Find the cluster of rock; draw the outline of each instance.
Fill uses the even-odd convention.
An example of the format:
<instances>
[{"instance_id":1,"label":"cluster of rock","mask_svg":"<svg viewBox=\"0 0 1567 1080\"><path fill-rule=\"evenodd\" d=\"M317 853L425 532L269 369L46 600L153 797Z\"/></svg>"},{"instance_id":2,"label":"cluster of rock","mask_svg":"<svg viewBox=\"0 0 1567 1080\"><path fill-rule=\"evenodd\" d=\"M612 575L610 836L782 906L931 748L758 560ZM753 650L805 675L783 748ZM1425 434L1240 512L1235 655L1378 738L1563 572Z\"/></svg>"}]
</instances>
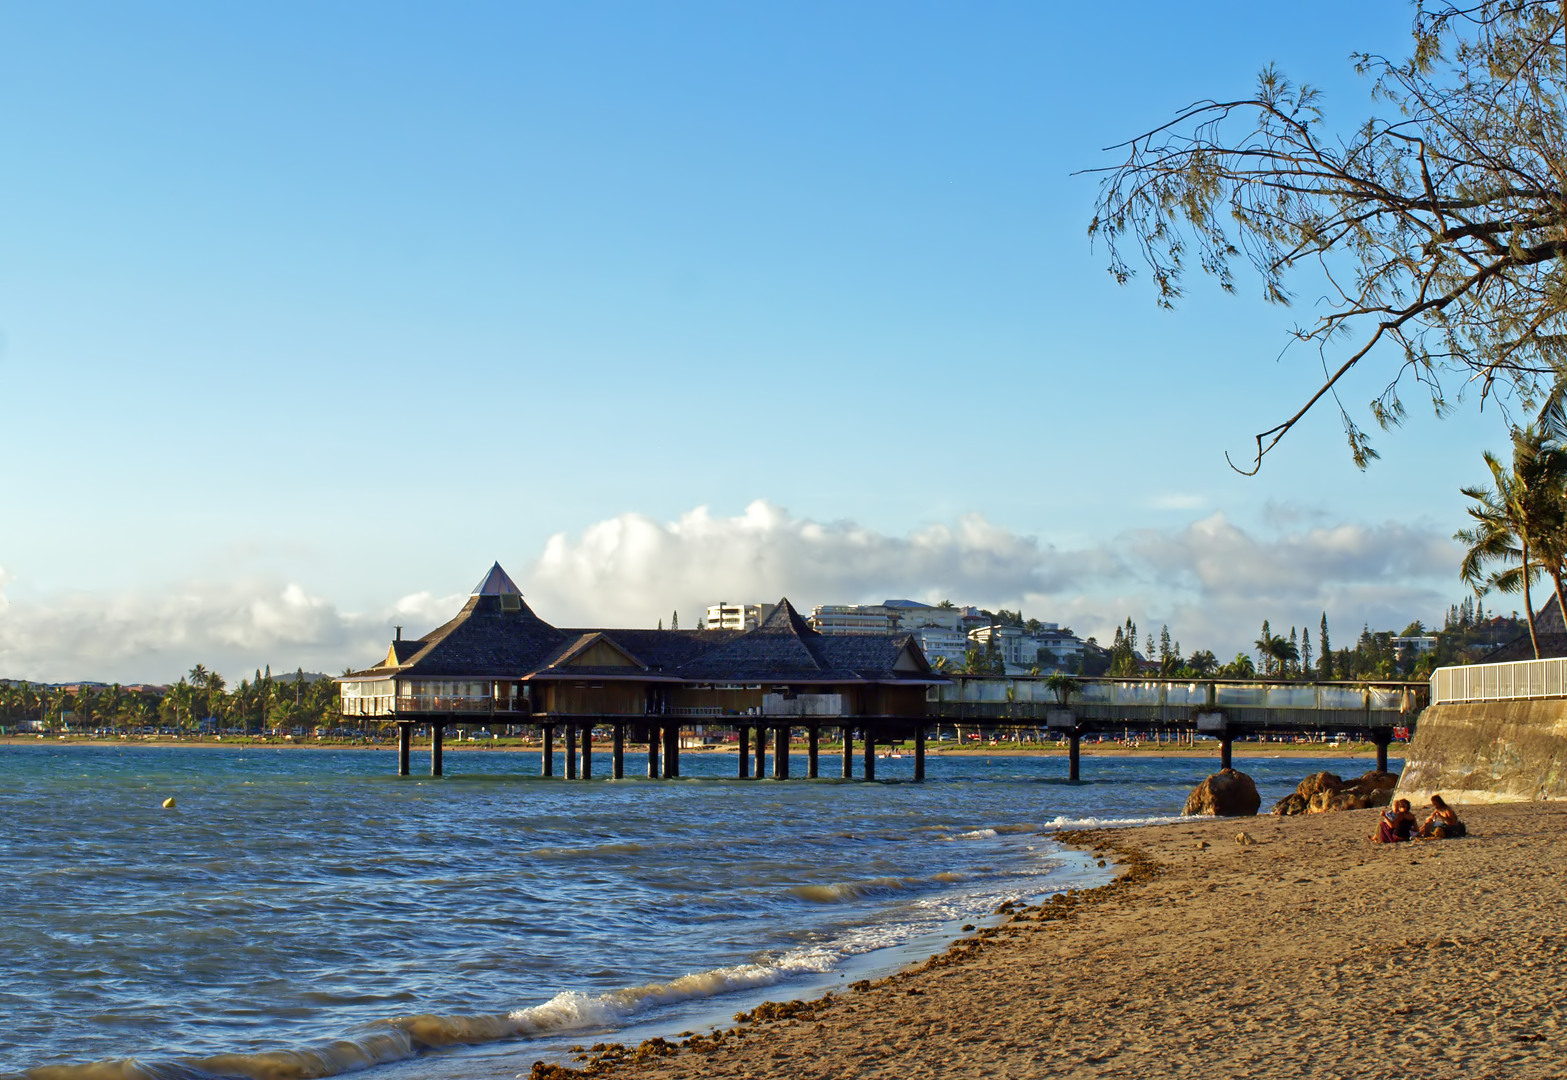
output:
<instances>
[{"instance_id":1,"label":"cluster of rock","mask_svg":"<svg viewBox=\"0 0 1567 1080\"><path fill-rule=\"evenodd\" d=\"M1183 813L1188 815L1233 816L1255 816L1260 808L1261 798L1251 777L1232 769L1224 769L1206 779L1188 796Z\"/></svg>"},{"instance_id":2,"label":"cluster of rock","mask_svg":"<svg viewBox=\"0 0 1567 1080\"><path fill-rule=\"evenodd\" d=\"M1281 816L1362 809L1388 805L1399 779L1398 774L1373 770L1354 780L1347 782L1331 772L1317 772L1306 777L1293 793L1280 800L1272 809L1272 814Z\"/></svg>"}]
</instances>

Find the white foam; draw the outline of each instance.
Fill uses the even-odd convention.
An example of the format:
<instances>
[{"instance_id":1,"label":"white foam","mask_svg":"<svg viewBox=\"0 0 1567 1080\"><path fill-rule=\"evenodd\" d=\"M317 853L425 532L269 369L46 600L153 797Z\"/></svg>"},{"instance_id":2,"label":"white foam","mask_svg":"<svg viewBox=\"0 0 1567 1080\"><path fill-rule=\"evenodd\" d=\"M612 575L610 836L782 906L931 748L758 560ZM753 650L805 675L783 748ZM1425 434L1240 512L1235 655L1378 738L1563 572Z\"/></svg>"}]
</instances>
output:
<instances>
[{"instance_id":1,"label":"white foam","mask_svg":"<svg viewBox=\"0 0 1567 1080\"><path fill-rule=\"evenodd\" d=\"M1153 816L1117 818L1088 816L1075 818L1064 816L1060 816L1044 824L1043 829L1066 829L1112 827L1127 827L1156 824L1166 824L1184 820L1182 815Z\"/></svg>"},{"instance_id":2,"label":"white foam","mask_svg":"<svg viewBox=\"0 0 1567 1080\"><path fill-rule=\"evenodd\" d=\"M517 1035L530 1035L613 1026L648 1008L771 985L797 974L829 971L840 956L827 949L804 949L791 952L772 963L749 963L687 974L666 982L646 984L594 996L571 991L560 993L544 1004L514 1011L508 1015Z\"/></svg>"}]
</instances>

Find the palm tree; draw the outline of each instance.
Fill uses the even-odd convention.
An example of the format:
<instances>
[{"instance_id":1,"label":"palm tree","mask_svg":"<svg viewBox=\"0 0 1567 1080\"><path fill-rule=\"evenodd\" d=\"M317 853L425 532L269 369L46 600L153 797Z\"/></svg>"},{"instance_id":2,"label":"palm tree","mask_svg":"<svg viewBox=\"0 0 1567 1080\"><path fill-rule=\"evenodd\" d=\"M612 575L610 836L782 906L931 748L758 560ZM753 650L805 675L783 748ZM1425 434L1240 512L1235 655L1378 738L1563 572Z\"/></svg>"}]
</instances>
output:
<instances>
[{"instance_id":1,"label":"palm tree","mask_svg":"<svg viewBox=\"0 0 1567 1080\"><path fill-rule=\"evenodd\" d=\"M1459 572L1464 581L1481 593L1492 586L1504 592L1522 591L1535 657L1539 656L1531 592L1533 580L1542 569L1552 578L1560 612L1567 623L1567 601L1563 595L1563 564L1567 559L1567 448L1533 424L1512 430L1512 465L1506 466L1490 451L1483 456L1493 478L1494 488L1471 486L1460 491L1475 504L1467 509L1476 526L1456 533L1454 537L1469 546ZM1485 567L1492 563L1503 563L1503 569L1486 574Z\"/></svg>"}]
</instances>

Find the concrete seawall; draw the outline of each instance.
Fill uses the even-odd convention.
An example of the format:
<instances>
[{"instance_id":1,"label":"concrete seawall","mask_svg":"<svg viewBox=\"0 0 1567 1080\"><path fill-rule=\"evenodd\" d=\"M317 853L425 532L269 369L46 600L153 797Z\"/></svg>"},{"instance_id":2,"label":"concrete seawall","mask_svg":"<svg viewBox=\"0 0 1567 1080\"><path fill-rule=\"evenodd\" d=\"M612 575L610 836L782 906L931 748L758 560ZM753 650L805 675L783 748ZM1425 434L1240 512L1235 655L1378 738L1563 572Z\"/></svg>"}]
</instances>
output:
<instances>
[{"instance_id":1,"label":"concrete seawall","mask_svg":"<svg viewBox=\"0 0 1567 1080\"><path fill-rule=\"evenodd\" d=\"M1396 794L1421 804L1435 791L1455 804L1526 801L1567 798L1567 699L1434 705L1421 713Z\"/></svg>"}]
</instances>

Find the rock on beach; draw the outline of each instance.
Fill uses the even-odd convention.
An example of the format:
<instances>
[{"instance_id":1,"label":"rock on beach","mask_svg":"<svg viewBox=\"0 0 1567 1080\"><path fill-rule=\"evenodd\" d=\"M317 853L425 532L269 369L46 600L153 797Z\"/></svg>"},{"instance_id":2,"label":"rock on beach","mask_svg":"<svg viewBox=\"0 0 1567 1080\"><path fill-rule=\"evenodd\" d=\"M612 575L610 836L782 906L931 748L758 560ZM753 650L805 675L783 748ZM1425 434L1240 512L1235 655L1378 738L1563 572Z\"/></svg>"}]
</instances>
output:
<instances>
[{"instance_id":1,"label":"rock on beach","mask_svg":"<svg viewBox=\"0 0 1567 1080\"><path fill-rule=\"evenodd\" d=\"M1250 777L1233 769L1225 769L1205 779L1188 797L1183 812L1187 815L1230 816L1255 816L1260 809L1261 799L1254 783Z\"/></svg>"},{"instance_id":2,"label":"rock on beach","mask_svg":"<svg viewBox=\"0 0 1567 1080\"><path fill-rule=\"evenodd\" d=\"M1325 771L1311 774L1301 781L1295 792L1278 801L1272 808L1272 814L1282 816L1354 810L1386 806L1398 781L1398 774L1373 770L1352 781L1346 782L1336 775Z\"/></svg>"}]
</instances>

